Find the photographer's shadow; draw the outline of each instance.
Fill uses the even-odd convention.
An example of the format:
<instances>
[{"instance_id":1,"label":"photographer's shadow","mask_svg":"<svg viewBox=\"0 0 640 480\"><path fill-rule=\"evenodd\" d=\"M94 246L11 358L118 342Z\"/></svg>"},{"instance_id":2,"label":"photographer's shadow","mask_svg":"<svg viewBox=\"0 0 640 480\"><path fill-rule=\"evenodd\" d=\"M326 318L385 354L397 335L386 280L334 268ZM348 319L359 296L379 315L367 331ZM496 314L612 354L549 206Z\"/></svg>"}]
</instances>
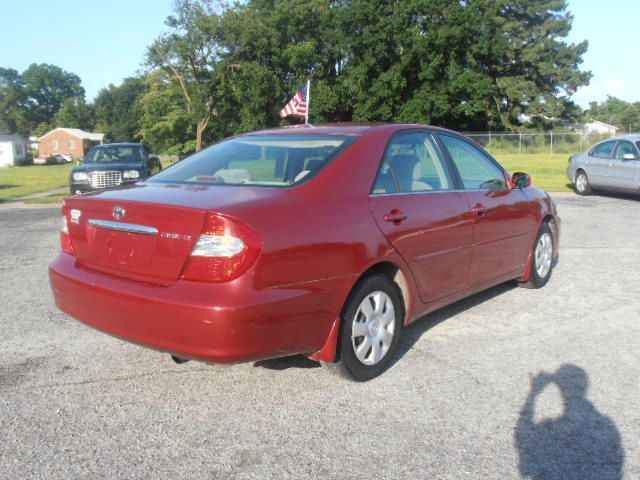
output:
<instances>
[{"instance_id":1,"label":"photographer's shadow","mask_svg":"<svg viewBox=\"0 0 640 480\"><path fill-rule=\"evenodd\" d=\"M515 435L515 442L518 450L520 462L520 472L522 476L537 480L548 479L605 480L615 480L622 479L624 453L619 432L611 419L600 413L586 397L588 382L588 376L582 368L570 364L561 366L555 374L541 372L532 380L530 393L520 414ZM563 398L564 410L561 417L535 422L536 398L551 384L555 384L559 389Z\"/></svg>"}]
</instances>

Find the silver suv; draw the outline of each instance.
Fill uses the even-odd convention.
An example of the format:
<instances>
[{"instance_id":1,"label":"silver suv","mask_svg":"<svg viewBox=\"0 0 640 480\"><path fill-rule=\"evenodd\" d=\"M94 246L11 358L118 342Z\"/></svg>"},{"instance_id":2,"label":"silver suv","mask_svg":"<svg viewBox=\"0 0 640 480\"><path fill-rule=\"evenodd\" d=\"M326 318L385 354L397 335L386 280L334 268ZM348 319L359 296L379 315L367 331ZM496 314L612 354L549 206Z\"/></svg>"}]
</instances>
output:
<instances>
[{"instance_id":1,"label":"silver suv","mask_svg":"<svg viewBox=\"0 0 640 480\"><path fill-rule=\"evenodd\" d=\"M589 151L574 155L570 158L567 173L568 178L574 183L576 192L581 195L591 194L593 190L608 190L632 193L640 193L640 134L616 137L597 143Z\"/></svg>"}]
</instances>

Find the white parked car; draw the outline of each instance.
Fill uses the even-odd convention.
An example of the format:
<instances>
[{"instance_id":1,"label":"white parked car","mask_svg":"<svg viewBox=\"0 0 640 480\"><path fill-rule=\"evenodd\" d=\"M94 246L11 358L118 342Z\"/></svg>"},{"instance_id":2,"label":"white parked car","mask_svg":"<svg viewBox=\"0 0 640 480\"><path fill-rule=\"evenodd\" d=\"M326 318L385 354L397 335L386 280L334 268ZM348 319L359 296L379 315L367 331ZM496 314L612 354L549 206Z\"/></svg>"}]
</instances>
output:
<instances>
[{"instance_id":1,"label":"white parked car","mask_svg":"<svg viewBox=\"0 0 640 480\"><path fill-rule=\"evenodd\" d=\"M38 157L33 159L33 163L37 165L41 165L60 164L69 163L73 161L73 159L70 155L58 153L56 153L46 157Z\"/></svg>"}]
</instances>

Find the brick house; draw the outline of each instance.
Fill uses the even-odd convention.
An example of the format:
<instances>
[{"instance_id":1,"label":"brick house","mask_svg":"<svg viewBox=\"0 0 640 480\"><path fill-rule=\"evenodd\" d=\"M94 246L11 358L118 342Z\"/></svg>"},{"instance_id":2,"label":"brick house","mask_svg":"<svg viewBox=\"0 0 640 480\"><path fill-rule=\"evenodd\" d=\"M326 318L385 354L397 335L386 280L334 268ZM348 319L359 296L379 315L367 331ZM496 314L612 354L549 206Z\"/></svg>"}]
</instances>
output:
<instances>
[{"instance_id":1,"label":"brick house","mask_svg":"<svg viewBox=\"0 0 640 480\"><path fill-rule=\"evenodd\" d=\"M39 157L44 158L56 153L69 155L74 158L80 158L85 156L89 150L94 146L102 143L105 134L86 132L82 130L73 128L57 128L38 138L39 144Z\"/></svg>"}]
</instances>

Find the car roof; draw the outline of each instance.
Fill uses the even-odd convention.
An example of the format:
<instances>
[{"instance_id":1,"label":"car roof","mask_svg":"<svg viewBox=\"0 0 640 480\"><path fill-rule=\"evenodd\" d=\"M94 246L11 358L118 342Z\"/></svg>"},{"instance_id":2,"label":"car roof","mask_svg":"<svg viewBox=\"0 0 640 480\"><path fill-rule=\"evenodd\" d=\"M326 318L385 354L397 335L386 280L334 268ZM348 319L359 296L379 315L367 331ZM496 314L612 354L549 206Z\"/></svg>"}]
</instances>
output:
<instances>
[{"instance_id":1,"label":"car roof","mask_svg":"<svg viewBox=\"0 0 640 480\"><path fill-rule=\"evenodd\" d=\"M628 134L626 135L622 135L613 137L608 140L625 140L636 141L640 141L640 134Z\"/></svg>"},{"instance_id":2,"label":"car roof","mask_svg":"<svg viewBox=\"0 0 640 480\"><path fill-rule=\"evenodd\" d=\"M425 125L413 124L372 123L339 123L310 125L302 124L268 129L247 133L242 135L285 134L332 134L355 135L359 136L374 130L387 130L396 131L419 128L452 133L456 132L439 127Z\"/></svg>"}]
</instances>

